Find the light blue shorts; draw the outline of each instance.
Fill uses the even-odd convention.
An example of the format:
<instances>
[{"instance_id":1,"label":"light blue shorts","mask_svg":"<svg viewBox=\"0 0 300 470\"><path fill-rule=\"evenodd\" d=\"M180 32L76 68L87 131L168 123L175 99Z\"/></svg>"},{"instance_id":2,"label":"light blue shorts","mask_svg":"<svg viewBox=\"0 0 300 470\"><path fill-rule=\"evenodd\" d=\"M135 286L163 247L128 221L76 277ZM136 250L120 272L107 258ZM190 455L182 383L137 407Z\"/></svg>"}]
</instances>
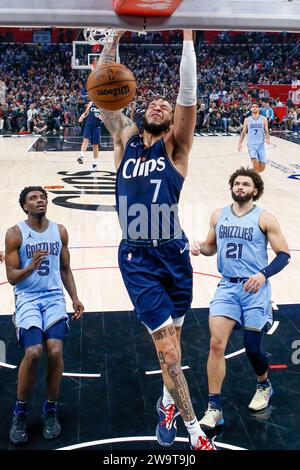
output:
<instances>
[{"instance_id":1,"label":"light blue shorts","mask_svg":"<svg viewBox=\"0 0 300 470\"><path fill-rule=\"evenodd\" d=\"M265 151L265 147L264 143L262 144L252 145L248 146L248 151L251 158L251 159L255 159L262 163L267 163L267 161Z\"/></svg>"},{"instance_id":2,"label":"light blue shorts","mask_svg":"<svg viewBox=\"0 0 300 470\"><path fill-rule=\"evenodd\" d=\"M48 291L35 293L21 293L17 295L15 299L16 309L14 321L16 328L21 328L28 329L33 326L38 328L45 332L50 327L62 319L68 319L68 316L66 312L66 305L64 296L62 290L56 290L52 291Z\"/></svg>"},{"instance_id":3,"label":"light blue shorts","mask_svg":"<svg viewBox=\"0 0 300 470\"><path fill-rule=\"evenodd\" d=\"M271 301L271 289L268 281L263 285L257 293L250 293L243 291L244 283L232 283L228 280L222 279L219 283L213 299L210 304L210 316L222 316L227 317L237 322L237 326L256 331L261 331L265 326L268 330L273 323L273 319Z\"/></svg>"}]
</instances>

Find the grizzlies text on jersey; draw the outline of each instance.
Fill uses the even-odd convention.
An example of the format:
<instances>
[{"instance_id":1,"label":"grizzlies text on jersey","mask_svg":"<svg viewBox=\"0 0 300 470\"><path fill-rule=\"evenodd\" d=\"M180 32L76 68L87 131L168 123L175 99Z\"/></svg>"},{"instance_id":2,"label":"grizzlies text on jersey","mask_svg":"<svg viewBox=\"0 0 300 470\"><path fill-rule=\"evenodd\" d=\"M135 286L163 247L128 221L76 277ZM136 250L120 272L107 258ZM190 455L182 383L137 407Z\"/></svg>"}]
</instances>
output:
<instances>
[{"instance_id":1,"label":"grizzlies text on jersey","mask_svg":"<svg viewBox=\"0 0 300 470\"><path fill-rule=\"evenodd\" d=\"M267 249L267 239L265 235L259 227L259 218L264 209L255 206L247 213L240 217L234 213L231 206L226 206L222 211L215 227L217 242L218 271L225 277L249 277L262 269L268 264Z\"/></svg>"},{"instance_id":2,"label":"grizzlies text on jersey","mask_svg":"<svg viewBox=\"0 0 300 470\"><path fill-rule=\"evenodd\" d=\"M32 256L34 252L41 249L48 250L47 258L42 261L39 268L35 270L27 277L16 284L14 288L15 294L26 293L32 293L58 290L62 292L62 284L60 272L60 256L62 244L57 224L53 222L49 221L49 227L43 232L38 232L32 229L24 220L17 224L22 234L22 243L19 249L20 268L23 268L32 263Z\"/></svg>"},{"instance_id":3,"label":"grizzlies text on jersey","mask_svg":"<svg viewBox=\"0 0 300 470\"><path fill-rule=\"evenodd\" d=\"M210 304L210 316L224 316L236 321L236 325L255 331L260 331L264 328L272 325L271 290L268 280L264 283L257 293L248 292L244 290L244 282L251 276L256 274L268 264L267 249L267 238L259 226L259 219L263 210L255 206L247 213L239 217L233 211L232 206L226 206L222 211L215 227L217 242L217 249L218 269L223 277L219 283L214 296Z\"/></svg>"}]
</instances>

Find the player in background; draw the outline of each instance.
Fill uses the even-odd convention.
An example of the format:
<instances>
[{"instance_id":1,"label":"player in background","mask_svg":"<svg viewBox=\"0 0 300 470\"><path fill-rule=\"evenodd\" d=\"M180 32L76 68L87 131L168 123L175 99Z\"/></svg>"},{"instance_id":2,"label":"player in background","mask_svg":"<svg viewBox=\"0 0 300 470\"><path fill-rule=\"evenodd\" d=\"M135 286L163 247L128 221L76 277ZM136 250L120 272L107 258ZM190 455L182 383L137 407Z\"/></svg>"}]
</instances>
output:
<instances>
[{"instance_id":1,"label":"player in background","mask_svg":"<svg viewBox=\"0 0 300 470\"><path fill-rule=\"evenodd\" d=\"M94 173L97 169L97 162L99 155L99 150L101 134L101 122L102 124L101 112L94 104L93 102L89 102L86 110L78 119L79 123L86 119L83 132L83 139L81 147L80 155L77 160L78 164L83 164L86 152L89 142L93 145L93 151L94 161L92 165L92 170Z\"/></svg>"},{"instance_id":2,"label":"player in background","mask_svg":"<svg viewBox=\"0 0 300 470\"><path fill-rule=\"evenodd\" d=\"M265 141L270 146L270 139L268 125L268 120L260 114L259 104L255 103L252 103L251 110L251 116L245 118L242 131L239 140L238 149L240 153L242 150L242 144L246 134L248 133L247 138L247 144L249 155L251 159L254 171L258 173L264 171L267 161L265 151Z\"/></svg>"},{"instance_id":3,"label":"player in background","mask_svg":"<svg viewBox=\"0 0 300 470\"><path fill-rule=\"evenodd\" d=\"M264 184L259 174L252 169L240 168L230 176L229 182L233 203L221 209L217 209L211 214L209 231L205 242L194 242L191 252L193 256L211 256L217 253L218 271L223 275L210 304L209 323L211 337L209 355L207 365L209 395L208 400L208 408L200 422L202 427L212 429L224 423L221 400L221 388L226 375L225 351L229 337L235 328L244 328L244 344L246 353L257 376L256 391L248 407L252 411L261 411L267 407L273 391L268 375L268 358L260 347L264 332L272 325L273 320L272 315L270 277L280 272L290 261L289 248L277 221L273 215L254 204L261 196L264 190ZM272 262L268 263L267 247L268 241L276 255Z\"/></svg>"}]
</instances>

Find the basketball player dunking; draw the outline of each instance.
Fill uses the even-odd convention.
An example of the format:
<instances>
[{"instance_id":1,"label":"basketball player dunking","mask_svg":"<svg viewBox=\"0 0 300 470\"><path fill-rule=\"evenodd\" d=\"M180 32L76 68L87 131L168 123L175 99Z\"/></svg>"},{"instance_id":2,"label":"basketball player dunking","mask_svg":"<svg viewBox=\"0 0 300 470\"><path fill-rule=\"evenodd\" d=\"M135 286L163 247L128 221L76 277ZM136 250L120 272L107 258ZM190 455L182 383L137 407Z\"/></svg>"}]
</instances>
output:
<instances>
[{"instance_id":1,"label":"basketball player dunking","mask_svg":"<svg viewBox=\"0 0 300 470\"><path fill-rule=\"evenodd\" d=\"M101 111L104 123L114 138L114 153L117 172L117 185L116 190L117 208L123 236L119 249L119 264L123 279L137 316L148 329L155 346L163 376L164 388L162 397L158 399L157 408L160 420L155 431L159 443L164 446L171 446L176 436L176 418L180 413L188 432L191 448L197 450L214 450L214 446L202 431L194 412L190 397L188 386L181 368L181 356L180 337L185 314L190 307L192 299L192 269L189 256L188 241L178 222L178 203L180 194L188 168L188 156L192 145L196 116L196 60L192 38L192 31L184 31L183 49L180 67L180 86L173 120L173 110L170 102L161 97L149 102L144 115L144 130L141 136L136 125L120 111ZM103 49L99 64L113 60L120 33L112 45Z\"/></svg>"},{"instance_id":2,"label":"basketball player dunking","mask_svg":"<svg viewBox=\"0 0 300 470\"><path fill-rule=\"evenodd\" d=\"M259 107L257 103L253 103L251 107L251 116L245 119L242 131L240 137L238 147L238 149L241 153L242 149L242 144L245 136L248 131L247 144L250 157L252 161L254 171L258 173L264 171L267 161L265 153L264 143L266 139L267 144L270 144L270 139L267 119L260 114Z\"/></svg>"}]
</instances>

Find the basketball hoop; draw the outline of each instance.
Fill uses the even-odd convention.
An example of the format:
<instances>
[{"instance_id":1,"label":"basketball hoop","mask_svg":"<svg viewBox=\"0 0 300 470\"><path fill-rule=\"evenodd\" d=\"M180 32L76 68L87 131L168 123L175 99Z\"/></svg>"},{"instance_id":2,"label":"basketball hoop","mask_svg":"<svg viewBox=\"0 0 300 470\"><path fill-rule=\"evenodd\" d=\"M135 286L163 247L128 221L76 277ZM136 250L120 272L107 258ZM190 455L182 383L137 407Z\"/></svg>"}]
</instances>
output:
<instances>
[{"instance_id":1,"label":"basketball hoop","mask_svg":"<svg viewBox=\"0 0 300 470\"><path fill-rule=\"evenodd\" d=\"M89 44L94 45L99 44L104 45L108 43L111 43L116 36L118 32L112 29L106 29L88 28L84 28L83 33L85 39Z\"/></svg>"}]
</instances>

